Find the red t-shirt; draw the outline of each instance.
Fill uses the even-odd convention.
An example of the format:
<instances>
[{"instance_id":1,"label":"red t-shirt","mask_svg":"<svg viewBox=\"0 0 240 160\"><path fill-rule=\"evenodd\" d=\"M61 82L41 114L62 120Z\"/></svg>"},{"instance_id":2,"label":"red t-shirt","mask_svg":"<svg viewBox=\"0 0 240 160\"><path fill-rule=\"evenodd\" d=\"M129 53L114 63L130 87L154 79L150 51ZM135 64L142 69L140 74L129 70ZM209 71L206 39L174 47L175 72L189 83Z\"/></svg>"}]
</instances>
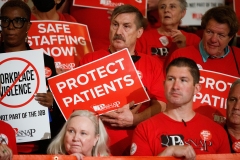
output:
<instances>
[{"instance_id":1,"label":"red t-shirt","mask_svg":"<svg viewBox=\"0 0 240 160\"><path fill-rule=\"evenodd\" d=\"M16 134L14 129L9 124L5 122L0 120L0 143L6 144L4 143L6 143L8 147L12 150L13 154L18 154L17 150L16 139Z\"/></svg>"},{"instance_id":2,"label":"red t-shirt","mask_svg":"<svg viewBox=\"0 0 240 160\"><path fill-rule=\"evenodd\" d=\"M198 48L198 45L197 47L191 46L188 47L182 48L177 50L170 56L168 61L165 63L169 64L170 61L174 59L180 57L184 57L189 58L193 60L197 63L198 67L202 69L207 70L218 72L225 74L231 75L233 76L240 77L240 73L239 75L238 70L239 69L240 71L240 49L236 47L232 47L234 50L234 55L231 48L229 48L230 52L223 58L208 58L206 62L203 61L202 56ZM237 65L238 67L238 69L237 70ZM235 54L235 59L234 57Z\"/></svg>"},{"instance_id":3,"label":"red t-shirt","mask_svg":"<svg viewBox=\"0 0 240 160\"><path fill-rule=\"evenodd\" d=\"M142 53L147 53L145 54L153 55L153 53L160 53L164 54L162 56L156 55L153 56L156 57L161 58L159 59L163 61L163 64L167 58L173 52L178 48L175 43L172 42L172 38L171 37L159 34L157 29L150 29L152 30L145 31L141 37L137 40L136 46L136 50ZM199 43L200 42L200 38L195 34L186 32L181 30L182 34L186 37L186 46L190 46L192 45L197 46ZM164 55L167 54L166 56Z\"/></svg>"},{"instance_id":4,"label":"red t-shirt","mask_svg":"<svg viewBox=\"0 0 240 160\"><path fill-rule=\"evenodd\" d=\"M131 150L131 155L138 156L156 156L163 151L169 146L176 145L184 145L188 144L192 146L196 153L197 154L211 154L226 153L230 153L230 148L228 140L227 134L223 128L219 125L208 118L202 115L197 113L190 121L186 122L182 122L176 121L172 119L163 113L159 113L153 117L139 124L136 128L133 135Z\"/></svg>"},{"instance_id":5,"label":"red t-shirt","mask_svg":"<svg viewBox=\"0 0 240 160\"><path fill-rule=\"evenodd\" d=\"M136 68L139 73L141 73L141 79L144 86L145 87L150 98L166 102L164 95L164 90L163 86L164 76L162 68L164 66L159 61L151 56L145 54L139 53L136 54L141 57L138 61L134 63ZM129 155L130 146L134 127L122 128L111 127L111 126L105 123L106 124L104 124L108 133L110 140L110 145L109 143L110 150L112 155L117 156L125 155ZM100 50L95 52L87 54L80 60L80 65L82 65L98 59L108 55L110 54L108 51L104 50ZM142 105L139 111L143 111L145 109L150 106L150 102L147 102Z\"/></svg>"}]
</instances>

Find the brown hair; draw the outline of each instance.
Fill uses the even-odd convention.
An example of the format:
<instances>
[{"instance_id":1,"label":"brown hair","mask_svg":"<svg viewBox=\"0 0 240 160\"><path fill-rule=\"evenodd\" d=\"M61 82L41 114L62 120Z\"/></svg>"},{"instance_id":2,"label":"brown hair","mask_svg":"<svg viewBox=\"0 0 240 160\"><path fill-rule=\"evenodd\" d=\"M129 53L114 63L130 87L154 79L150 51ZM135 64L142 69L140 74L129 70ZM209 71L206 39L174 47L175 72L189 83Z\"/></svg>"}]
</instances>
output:
<instances>
[{"instance_id":1,"label":"brown hair","mask_svg":"<svg viewBox=\"0 0 240 160\"><path fill-rule=\"evenodd\" d=\"M179 57L171 61L168 65L166 69L166 74L167 74L170 68L174 66L177 67L188 67L191 75L192 75L194 81L194 85L198 83L199 83L200 75L199 69L196 63L191 59L184 57Z\"/></svg>"},{"instance_id":2,"label":"brown hair","mask_svg":"<svg viewBox=\"0 0 240 160\"><path fill-rule=\"evenodd\" d=\"M202 28L205 29L209 21L209 20L213 19L219 23L223 24L227 24L229 27L230 31L228 35L230 37L234 36L238 31L239 27L238 19L237 18L236 14L232 8L227 6L218 6L220 7L215 7L210 9L203 15L201 23Z\"/></svg>"},{"instance_id":3,"label":"brown hair","mask_svg":"<svg viewBox=\"0 0 240 160\"><path fill-rule=\"evenodd\" d=\"M141 12L135 7L131 5L125 4L127 5L122 5L115 8L112 13L111 17L111 21L119 15L123 13L134 13L136 14L136 18L135 23L138 29L142 27L145 29L147 26L147 21L143 16Z\"/></svg>"}]
</instances>

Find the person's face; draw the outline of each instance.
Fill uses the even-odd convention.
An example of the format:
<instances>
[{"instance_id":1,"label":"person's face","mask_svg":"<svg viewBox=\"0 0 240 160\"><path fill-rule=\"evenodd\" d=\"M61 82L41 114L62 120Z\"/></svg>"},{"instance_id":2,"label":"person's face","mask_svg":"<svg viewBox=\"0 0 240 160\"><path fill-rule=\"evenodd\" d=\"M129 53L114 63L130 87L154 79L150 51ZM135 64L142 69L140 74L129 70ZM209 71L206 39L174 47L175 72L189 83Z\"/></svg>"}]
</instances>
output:
<instances>
[{"instance_id":1,"label":"person's face","mask_svg":"<svg viewBox=\"0 0 240 160\"><path fill-rule=\"evenodd\" d=\"M135 49L136 40L141 36L143 32L143 28L139 28L138 30L135 22L136 20L136 14L134 13L123 13L121 14L120 14L111 21L109 38L110 38L111 47L115 49L115 51L121 50L122 49L127 48L131 51Z\"/></svg>"},{"instance_id":2,"label":"person's face","mask_svg":"<svg viewBox=\"0 0 240 160\"><path fill-rule=\"evenodd\" d=\"M230 124L240 125L240 84L236 85L235 87L229 95L228 97L227 104L227 113L226 118L227 116L227 122L232 123Z\"/></svg>"},{"instance_id":3,"label":"person's face","mask_svg":"<svg viewBox=\"0 0 240 160\"><path fill-rule=\"evenodd\" d=\"M29 22L24 22L24 24L22 28L18 28L20 29L14 27L12 21L7 28L3 28L2 26L2 39L3 39L5 44L11 47L19 46L21 44L25 43L25 39L27 35L28 30L30 29L31 23ZM18 7L9 7L5 9L1 16L1 17L5 17L11 19L9 20L13 20L15 18L19 18L19 17L23 18L27 18L27 16L24 11L24 10Z\"/></svg>"},{"instance_id":4,"label":"person's face","mask_svg":"<svg viewBox=\"0 0 240 160\"><path fill-rule=\"evenodd\" d=\"M181 106L186 105L192 103L193 97L200 89L200 85L199 84L195 84L194 86L194 81L192 75L191 75L188 67L179 67L174 66L170 67L166 76L166 79L164 83L165 93L166 98L170 104L174 105L175 106Z\"/></svg>"},{"instance_id":5,"label":"person's face","mask_svg":"<svg viewBox=\"0 0 240 160\"><path fill-rule=\"evenodd\" d=\"M230 29L226 23L222 24L217 22L213 19L211 19L207 24L205 29L203 33L203 37L202 39L204 48L207 53L212 56L220 56L224 55L224 49L228 44L232 37L229 37L228 35L230 31Z\"/></svg>"},{"instance_id":6,"label":"person's face","mask_svg":"<svg viewBox=\"0 0 240 160\"><path fill-rule=\"evenodd\" d=\"M79 153L83 154L85 156L92 156L91 152L93 147L94 146L95 146L98 140L99 135L95 135L95 128L93 122L87 117L86 117L77 116L72 118L67 126L65 135L64 139L64 143L65 149L66 150L68 154Z\"/></svg>"},{"instance_id":7,"label":"person's face","mask_svg":"<svg viewBox=\"0 0 240 160\"><path fill-rule=\"evenodd\" d=\"M186 12L186 10L182 10L180 4L181 3L177 0L159 0L158 7L159 17L162 25L178 25L181 21L181 19L185 16Z\"/></svg>"}]
</instances>

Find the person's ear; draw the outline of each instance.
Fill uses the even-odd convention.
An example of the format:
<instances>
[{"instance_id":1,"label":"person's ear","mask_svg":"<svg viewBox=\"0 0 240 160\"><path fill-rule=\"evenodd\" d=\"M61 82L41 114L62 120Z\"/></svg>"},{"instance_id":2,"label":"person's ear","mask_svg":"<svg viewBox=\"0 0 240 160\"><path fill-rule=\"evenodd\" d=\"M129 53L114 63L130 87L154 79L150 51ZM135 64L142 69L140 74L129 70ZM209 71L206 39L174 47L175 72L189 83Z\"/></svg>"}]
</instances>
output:
<instances>
[{"instance_id":1,"label":"person's ear","mask_svg":"<svg viewBox=\"0 0 240 160\"><path fill-rule=\"evenodd\" d=\"M28 32L32 24L31 22L28 22L27 26L27 30Z\"/></svg>"},{"instance_id":2,"label":"person's ear","mask_svg":"<svg viewBox=\"0 0 240 160\"><path fill-rule=\"evenodd\" d=\"M99 139L99 134L95 136L93 147L94 145L95 147Z\"/></svg>"},{"instance_id":3,"label":"person's ear","mask_svg":"<svg viewBox=\"0 0 240 160\"><path fill-rule=\"evenodd\" d=\"M144 30L142 26L141 28L139 28L137 32L138 32L137 37L138 38L140 38L143 33Z\"/></svg>"},{"instance_id":4,"label":"person's ear","mask_svg":"<svg viewBox=\"0 0 240 160\"><path fill-rule=\"evenodd\" d=\"M196 83L195 85L195 89L194 94L195 96L199 91L200 93L201 88L201 84L200 83Z\"/></svg>"},{"instance_id":5,"label":"person's ear","mask_svg":"<svg viewBox=\"0 0 240 160\"><path fill-rule=\"evenodd\" d=\"M232 38L236 37L234 36L230 37L229 38L229 43L232 39Z\"/></svg>"},{"instance_id":6,"label":"person's ear","mask_svg":"<svg viewBox=\"0 0 240 160\"><path fill-rule=\"evenodd\" d=\"M181 16L181 20L186 14L186 9L182 11Z\"/></svg>"}]
</instances>

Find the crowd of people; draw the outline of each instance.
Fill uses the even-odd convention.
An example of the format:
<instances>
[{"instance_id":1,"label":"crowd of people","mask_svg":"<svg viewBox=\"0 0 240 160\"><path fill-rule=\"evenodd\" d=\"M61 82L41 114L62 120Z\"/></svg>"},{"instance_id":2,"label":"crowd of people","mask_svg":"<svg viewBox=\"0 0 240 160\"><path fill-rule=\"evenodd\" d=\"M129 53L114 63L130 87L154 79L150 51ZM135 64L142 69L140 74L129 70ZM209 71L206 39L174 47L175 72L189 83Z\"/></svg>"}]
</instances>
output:
<instances>
[{"instance_id":1,"label":"crowd of people","mask_svg":"<svg viewBox=\"0 0 240 160\"><path fill-rule=\"evenodd\" d=\"M228 94L226 114L226 122L224 127L203 115L193 110L193 97L201 90L200 73L201 69L217 72L240 78L240 48L230 45L230 41L234 38L239 29L238 19L233 9L227 6L220 6L209 9L202 17L201 26L203 32L202 37L179 29L181 19L185 16L187 8L187 0L148 0L148 19L144 18L141 12L134 6L127 4L116 7L112 10L104 10L73 6L73 1L57 0L32 0L33 4L32 10L23 0L8 0L1 8L1 38L0 53L17 52L31 49L27 41L28 32L31 27L31 20L54 20L76 22L88 25L94 51L83 56L80 61L79 67L123 49L127 48L137 71L142 74L140 78L146 91L149 95L150 101L135 105L133 101L116 110L99 115L87 110L74 110L66 122L48 87L48 78L61 74L64 70L56 70L53 57L44 54L44 65L52 70L51 75L46 75L47 93L37 93L34 98L43 106L48 108L51 118L50 122L51 139L24 143L16 143L15 132L7 122L0 121L0 160L6 160L11 159L13 154L49 154L74 155L80 160L87 156L99 157L106 156L172 156L187 159L195 159L197 154L240 153L240 80L238 79L232 84Z\"/></svg>"}]
</instances>

